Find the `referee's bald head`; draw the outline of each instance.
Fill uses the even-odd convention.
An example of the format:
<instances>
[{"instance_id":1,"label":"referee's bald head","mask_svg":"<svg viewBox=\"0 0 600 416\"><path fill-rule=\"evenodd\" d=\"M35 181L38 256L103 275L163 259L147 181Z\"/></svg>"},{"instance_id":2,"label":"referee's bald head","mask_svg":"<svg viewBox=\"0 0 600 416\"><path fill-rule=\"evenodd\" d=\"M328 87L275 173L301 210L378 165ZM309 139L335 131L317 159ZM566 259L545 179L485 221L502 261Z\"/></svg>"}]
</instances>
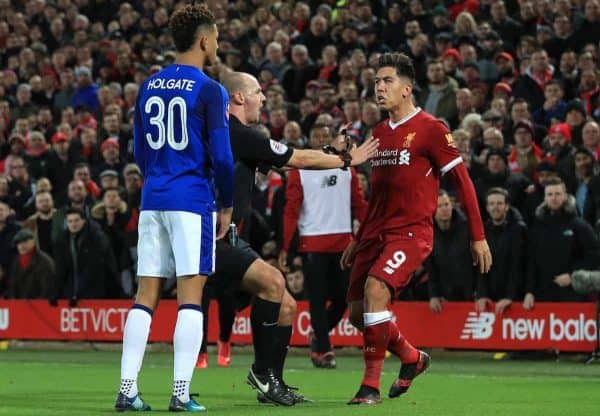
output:
<instances>
[{"instance_id":1,"label":"referee's bald head","mask_svg":"<svg viewBox=\"0 0 600 416\"><path fill-rule=\"evenodd\" d=\"M234 115L244 124L253 124L258 122L260 118L261 109L266 98L258 81L255 77L250 74L242 72L233 72L226 75L222 81L223 85L228 92L230 100L230 113Z\"/></svg>"},{"instance_id":2,"label":"referee's bald head","mask_svg":"<svg viewBox=\"0 0 600 416\"><path fill-rule=\"evenodd\" d=\"M229 96L232 97L237 93L245 94L250 90L251 90L254 83L259 84L255 77L250 74L243 72L231 72L226 75L222 81L223 85L228 92Z\"/></svg>"}]
</instances>

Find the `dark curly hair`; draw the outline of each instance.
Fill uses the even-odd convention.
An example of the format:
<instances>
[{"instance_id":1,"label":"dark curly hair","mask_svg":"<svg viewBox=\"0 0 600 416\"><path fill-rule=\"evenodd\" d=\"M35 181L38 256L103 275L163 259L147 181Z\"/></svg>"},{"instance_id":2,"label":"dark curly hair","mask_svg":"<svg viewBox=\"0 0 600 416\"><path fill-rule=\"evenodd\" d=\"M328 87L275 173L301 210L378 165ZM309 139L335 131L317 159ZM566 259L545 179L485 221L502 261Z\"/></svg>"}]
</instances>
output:
<instances>
[{"instance_id":1,"label":"dark curly hair","mask_svg":"<svg viewBox=\"0 0 600 416\"><path fill-rule=\"evenodd\" d=\"M203 27L212 27L215 23L215 18L211 11L207 8L206 4L188 4L172 13L170 20L169 25L175 46L178 52L184 52L188 51L196 40L198 30Z\"/></svg>"},{"instance_id":2,"label":"dark curly hair","mask_svg":"<svg viewBox=\"0 0 600 416\"><path fill-rule=\"evenodd\" d=\"M398 75L399 76L408 78L411 82L414 82L415 76L415 70L411 59L407 55L400 53L395 52L393 53L386 53L382 54L379 58L378 65L378 69L385 67L391 67L395 68Z\"/></svg>"}]
</instances>

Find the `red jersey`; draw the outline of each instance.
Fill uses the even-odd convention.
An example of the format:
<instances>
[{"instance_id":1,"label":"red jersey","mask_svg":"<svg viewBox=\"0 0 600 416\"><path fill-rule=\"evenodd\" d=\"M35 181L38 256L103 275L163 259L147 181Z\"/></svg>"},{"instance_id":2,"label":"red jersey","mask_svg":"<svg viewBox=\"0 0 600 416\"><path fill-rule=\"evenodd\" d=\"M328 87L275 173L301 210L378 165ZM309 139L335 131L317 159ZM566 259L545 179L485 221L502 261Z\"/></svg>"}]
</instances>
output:
<instances>
[{"instance_id":1,"label":"red jersey","mask_svg":"<svg viewBox=\"0 0 600 416\"><path fill-rule=\"evenodd\" d=\"M436 211L440 176L462 163L462 159L446 126L439 120L422 110L418 109L413 113L395 124L388 119L373 127L372 136L379 139L379 148L376 155L371 159L371 194L367 216L357 236L357 241L378 238L385 233L392 233L420 239L432 245L433 241L433 216Z\"/></svg>"}]
</instances>

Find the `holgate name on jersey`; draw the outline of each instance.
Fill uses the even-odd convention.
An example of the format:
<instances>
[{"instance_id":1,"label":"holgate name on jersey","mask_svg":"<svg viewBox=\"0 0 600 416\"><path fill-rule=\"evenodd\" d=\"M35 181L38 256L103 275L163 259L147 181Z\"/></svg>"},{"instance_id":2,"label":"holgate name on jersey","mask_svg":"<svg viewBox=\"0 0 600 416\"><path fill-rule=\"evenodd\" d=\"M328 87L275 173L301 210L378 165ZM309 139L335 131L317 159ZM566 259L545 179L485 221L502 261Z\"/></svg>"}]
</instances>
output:
<instances>
[{"instance_id":1,"label":"holgate name on jersey","mask_svg":"<svg viewBox=\"0 0 600 416\"><path fill-rule=\"evenodd\" d=\"M378 150L375 155L370 161L372 167L388 166L405 165L410 165L410 152L406 149L401 150L397 149L389 149L387 150Z\"/></svg>"},{"instance_id":2,"label":"holgate name on jersey","mask_svg":"<svg viewBox=\"0 0 600 416\"><path fill-rule=\"evenodd\" d=\"M174 90L178 90L193 91L193 87L196 82L195 80L185 79L182 78L172 79L156 78L148 81L146 89L148 90L159 89Z\"/></svg>"}]
</instances>

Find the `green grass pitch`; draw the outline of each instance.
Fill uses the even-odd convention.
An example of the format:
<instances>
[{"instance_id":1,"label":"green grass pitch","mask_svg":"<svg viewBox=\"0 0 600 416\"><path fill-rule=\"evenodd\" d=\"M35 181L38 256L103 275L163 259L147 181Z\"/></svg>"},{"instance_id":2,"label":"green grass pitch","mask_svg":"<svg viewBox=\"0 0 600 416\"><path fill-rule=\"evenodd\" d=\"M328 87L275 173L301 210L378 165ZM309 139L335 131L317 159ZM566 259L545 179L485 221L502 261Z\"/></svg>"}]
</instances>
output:
<instances>
[{"instance_id":1,"label":"green grass pitch","mask_svg":"<svg viewBox=\"0 0 600 416\"><path fill-rule=\"evenodd\" d=\"M452 353L432 351L433 365L429 371L417 380L407 395L395 400L386 399L378 406L349 406L345 404L355 392L361 379L362 362L358 354L338 357L338 370L316 370L304 355L295 354L288 359L286 380L289 384L300 386L303 393L316 402L288 408L257 404L254 393L244 381L252 356L246 353L236 353L234 348L233 365L226 369L216 368L215 354L211 354L209 370L196 370L191 391L200 393L199 402L208 407L208 413L216 415L416 415L449 416L529 415L552 416L600 415L600 363L587 366L567 358L556 362L493 361L491 353ZM103 415L116 414L112 409L118 385L120 353L116 352L57 352L9 350L0 352L0 415ZM172 353L147 352L139 383L144 398L153 406L154 413L165 414L171 392ZM382 390L385 394L397 371L398 361L394 358L387 358L382 379Z\"/></svg>"}]
</instances>

